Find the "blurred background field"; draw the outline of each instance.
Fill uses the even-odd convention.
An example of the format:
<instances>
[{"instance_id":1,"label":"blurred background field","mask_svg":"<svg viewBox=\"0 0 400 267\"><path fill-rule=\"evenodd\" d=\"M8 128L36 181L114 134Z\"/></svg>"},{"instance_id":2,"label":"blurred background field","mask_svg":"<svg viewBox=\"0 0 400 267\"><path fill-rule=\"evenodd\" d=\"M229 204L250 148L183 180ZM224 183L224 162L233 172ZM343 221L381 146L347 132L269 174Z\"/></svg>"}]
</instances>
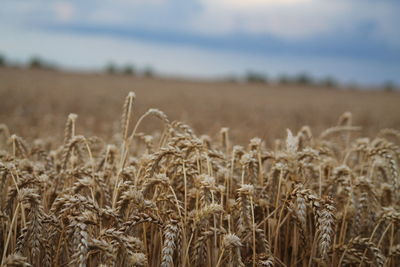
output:
<instances>
[{"instance_id":1,"label":"blurred background field","mask_svg":"<svg viewBox=\"0 0 400 267\"><path fill-rule=\"evenodd\" d=\"M346 111L353 112L354 124L363 127L362 135L375 135L381 128L400 128L400 93L385 91L366 91L349 88L334 88L310 85L223 81L199 81L170 78L94 73L77 73L38 69L0 68L0 121L9 126L11 132L30 140L42 136L56 136L61 140L64 124L69 113L75 113L79 115L77 123L77 132L87 136L97 135L107 139L118 132L119 123L123 100L129 91L134 91L137 97L134 106L133 114L135 120L149 108L158 108L166 113L171 120L180 120L192 126L198 134L207 134L216 139L221 127L229 127L232 140L244 144L252 137L259 137L271 144L274 138L283 137L287 127L296 132L304 125L310 125L314 135L318 135L322 129L335 125L339 116ZM154 119L149 119L142 126L141 131L153 132L161 129L161 123Z\"/></svg>"},{"instance_id":2,"label":"blurred background field","mask_svg":"<svg viewBox=\"0 0 400 267\"><path fill-rule=\"evenodd\" d=\"M340 114L348 110L354 114L354 124L363 126L363 134L374 135L380 128L400 128L400 96L397 92L400 84L400 37L398 33L400 6L399 1L317 0L122 0L109 1L99 0L22 1L4 0L0 6L0 123L6 123L14 133L30 139L44 135L61 134L68 113L78 113L78 132L110 138L117 131L122 102L128 91L135 91L137 95L134 111L136 118L150 107L159 108L167 113L171 120L181 120L193 126L197 133L217 136L221 127L228 127L235 141L242 143L255 136L271 142L274 138L283 136L287 127L296 132L303 125L310 125L316 135L324 128L335 125ZM141 130L150 132L159 129L159 122L149 119Z\"/></svg>"}]
</instances>

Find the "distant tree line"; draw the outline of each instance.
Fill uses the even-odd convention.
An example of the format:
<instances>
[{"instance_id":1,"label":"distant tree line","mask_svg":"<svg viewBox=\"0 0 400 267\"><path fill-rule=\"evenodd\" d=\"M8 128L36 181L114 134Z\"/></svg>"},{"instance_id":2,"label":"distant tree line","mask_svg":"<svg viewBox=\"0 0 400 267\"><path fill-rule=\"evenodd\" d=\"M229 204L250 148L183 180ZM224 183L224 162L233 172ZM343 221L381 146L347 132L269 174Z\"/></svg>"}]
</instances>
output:
<instances>
[{"instance_id":1,"label":"distant tree line","mask_svg":"<svg viewBox=\"0 0 400 267\"><path fill-rule=\"evenodd\" d=\"M56 65L49 62L38 56L33 56L28 62L28 67L34 69L42 69L53 70L57 69Z\"/></svg>"},{"instance_id":2,"label":"distant tree line","mask_svg":"<svg viewBox=\"0 0 400 267\"><path fill-rule=\"evenodd\" d=\"M7 65L6 64L5 57L4 56L0 54L0 67L3 66Z\"/></svg>"},{"instance_id":3,"label":"distant tree line","mask_svg":"<svg viewBox=\"0 0 400 267\"><path fill-rule=\"evenodd\" d=\"M320 86L330 88L337 88L340 84L337 80L330 76L320 79L315 78L310 75L306 73L301 73L297 75L287 75L285 74L281 75L277 78L273 78L269 79L267 75L251 71L250 71L241 79L249 83L256 83L265 84L272 83L284 85L289 85L312 86ZM387 81L383 83L377 88L388 92L395 91L400 88L392 81ZM226 79L227 81L232 82L236 82L240 80L239 78L232 76ZM348 87L355 88L359 87L358 86L354 84Z\"/></svg>"},{"instance_id":4,"label":"distant tree line","mask_svg":"<svg viewBox=\"0 0 400 267\"><path fill-rule=\"evenodd\" d=\"M119 66L112 62L108 62L110 63L107 63L104 69L105 73L113 75L115 74L130 75L142 75L146 77L152 77L156 76L154 69L152 67L148 66L141 70L137 70L134 65L130 64L122 65L124 66Z\"/></svg>"},{"instance_id":5,"label":"distant tree line","mask_svg":"<svg viewBox=\"0 0 400 267\"><path fill-rule=\"evenodd\" d=\"M244 80L250 83L278 83L284 85L294 84L299 85L303 85L307 86L314 85L329 87L335 87L339 84L335 79L331 77L327 77L322 79L316 79L306 73L301 73L297 75L292 76L284 74L275 79L269 79L267 75L254 72L250 71L245 75Z\"/></svg>"},{"instance_id":6,"label":"distant tree line","mask_svg":"<svg viewBox=\"0 0 400 267\"><path fill-rule=\"evenodd\" d=\"M0 67L25 67L33 69L39 69L54 70L58 69L56 65L38 56L33 56L24 64L18 64L14 62L7 60L5 56L1 54L0 55Z\"/></svg>"},{"instance_id":7,"label":"distant tree line","mask_svg":"<svg viewBox=\"0 0 400 267\"><path fill-rule=\"evenodd\" d=\"M306 73L301 73L297 75L288 75L284 74L276 78L270 78L266 75L255 71L248 71L242 78L235 76L230 76L223 80L230 82L237 82L241 80L250 83L257 83L261 84L276 83L283 85L292 85L315 86L321 86L331 88L339 87L339 83L332 77L326 77L322 79L317 79ZM104 68L104 72L112 75L116 74L123 75L141 75L147 77L155 77L157 74L151 66L148 66L140 70L137 70L134 65L130 64L119 66L113 62L109 61ZM32 56L23 66L32 69L57 70L57 66L44 59L39 56ZM398 90L399 86L391 81L386 81L377 88L390 92ZM21 65L8 61L4 55L0 53L0 67L21 67ZM358 86L354 85L352 87L356 88Z\"/></svg>"}]
</instances>

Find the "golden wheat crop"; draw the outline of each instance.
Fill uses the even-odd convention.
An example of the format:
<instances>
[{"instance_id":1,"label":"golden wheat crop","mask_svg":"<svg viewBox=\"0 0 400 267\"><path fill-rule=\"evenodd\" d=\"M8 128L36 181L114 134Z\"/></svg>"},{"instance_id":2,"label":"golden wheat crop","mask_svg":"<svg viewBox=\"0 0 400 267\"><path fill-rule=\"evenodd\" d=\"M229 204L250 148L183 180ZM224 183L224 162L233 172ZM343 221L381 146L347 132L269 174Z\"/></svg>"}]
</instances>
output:
<instances>
[{"instance_id":1,"label":"golden wheat crop","mask_svg":"<svg viewBox=\"0 0 400 267\"><path fill-rule=\"evenodd\" d=\"M1 188L0 210L1 266L8 266L233 266L398 266L400 262L400 211L399 148L400 132L389 129L381 130L376 138L354 138L360 127L353 125L351 113L343 113L337 124L316 136L307 125L295 134L288 130L285 139L275 141L274 148L266 148L264 141L258 138L251 139L247 147L232 144L227 127L221 129L219 141L205 135L199 136L186 124L168 119L167 115L157 109L150 109L133 124L132 119L136 98L134 93L129 93L123 104L120 133L108 143L98 137L76 135L80 120L74 113L68 116L61 146L49 139L39 138L29 144L20 136L11 133L5 124L0 126L0 168ZM163 126L160 131L151 135L141 132L142 124L153 118L160 120Z\"/></svg>"},{"instance_id":2,"label":"golden wheat crop","mask_svg":"<svg viewBox=\"0 0 400 267\"><path fill-rule=\"evenodd\" d=\"M10 130L30 142L37 138L55 139L51 143L60 144L59 136L69 113L79 114L79 126L76 133L88 136L96 135L109 143L114 143L111 137L119 131L119 121L121 101L129 92L129 88L135 88L135 92L140 100L136 102L133 117L145 113L150 107L156 107L165 112L171 121L178 120L189 124L196 133L207 134L215 140L221 127L228 127L231 142L245 146L251 138L259 136L268 147L272 147L275 139L282 138L287 128L297 131L304 125L309 125L315 134L336 124L338 116L347 111L352 111L354 124L362 127L362 131L356 134L372 138L383 128L400 129L400 94L395 92L387 92L366 90L332 89L322 87L270 84L185 80L161 78L150 79L136 76L106 75L83 73L57 72L52 71L0 68L0 123L6 123ZM140 132L152 133L160 128L158 120L147 120L141 125Z\"/></svg>"}]
</instances>

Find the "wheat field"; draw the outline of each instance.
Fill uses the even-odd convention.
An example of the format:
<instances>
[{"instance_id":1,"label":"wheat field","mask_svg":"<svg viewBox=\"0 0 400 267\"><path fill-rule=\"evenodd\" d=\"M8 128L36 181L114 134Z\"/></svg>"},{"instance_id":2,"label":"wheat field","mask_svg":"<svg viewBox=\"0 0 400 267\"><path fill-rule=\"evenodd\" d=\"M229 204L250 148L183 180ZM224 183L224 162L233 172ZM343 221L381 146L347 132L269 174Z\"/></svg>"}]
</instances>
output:
<instances>
[{"instance_id":1,"label":"wheat field","mask_svg":"<svg viewBox=\"0 0 400 267\"><path fill-rule=\"evenodd\" d=\"M42 70L19 70L0 68L0 122L7 124L12 132L29 139L59 136L69 113L79 114L79 131L86 136L95 135L107 140L118 132L121 101L130 91L134 91L140 100L135 105L134 115L135 119L150 108L157 108L166 113L171 120L178 120L190 125L199 135L206 134L213 138L218 138L219 129L229 127L231 137L236 144L246 145L251 138L259 137L271 147L275 138L283 138L287 128L297 131L305 125L310 126L314 132L319 133L337 123L338 117L349 110L353 114L354 124L362 127L361 134L365 136L374 137L381 129L388 128L400 129L400 94L396 93L371 91L340 90L318 87L289 85L259 84L181 80L162 78L147 78L118 75L87 74L54 72ZM149 119L143 126L141 131L149 133L160 130L160 123Z\"/></svg>"},{"instance_id":2,"label":"wheat field","mask_svg":"<svg viewBox=\"0 0 400 267\"><path fill-rule=\"evenodd\" d=\"M400 262L400 182L399 177L400 143L398 94L392 93L337 91L324 88L285 88L275 85L247 85L222 82L197 82L96 75L67 74L17 70L0 70L0 90L2 97L0 135L0 202L1 266L240 266L398 266Z\"/></svg>"}]
</instances>

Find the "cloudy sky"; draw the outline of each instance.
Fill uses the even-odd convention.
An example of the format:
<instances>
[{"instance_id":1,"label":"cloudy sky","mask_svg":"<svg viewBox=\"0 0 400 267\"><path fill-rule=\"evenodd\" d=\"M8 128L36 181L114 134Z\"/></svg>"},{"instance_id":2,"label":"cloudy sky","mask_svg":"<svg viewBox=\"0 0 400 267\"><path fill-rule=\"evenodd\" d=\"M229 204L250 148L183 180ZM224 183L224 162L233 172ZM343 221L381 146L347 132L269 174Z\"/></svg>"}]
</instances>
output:
<instances>
[{"instance_id":1,"label":"cloudy sky","mask_svg":"<svg viewBox=\"0 0 400 267\"><path fill-rule=\"evenodd\" d=\"M216 77L222 75L239 75L251 70L275 77L281 74L293 75L305 72L317 77L333 76L343 82L354 82L368 84L375 84L390 80L400 84L400 1L396 0L85 0L61 1L39 0L0 0L0 52L12 60L25 61L32 55L37 55L68 68L91 69L99 68L111 60L119 64L133 63L137 67L153 66L158 72L169 75L182 75L196 77Z\"/></svg>"}]
</instances>

